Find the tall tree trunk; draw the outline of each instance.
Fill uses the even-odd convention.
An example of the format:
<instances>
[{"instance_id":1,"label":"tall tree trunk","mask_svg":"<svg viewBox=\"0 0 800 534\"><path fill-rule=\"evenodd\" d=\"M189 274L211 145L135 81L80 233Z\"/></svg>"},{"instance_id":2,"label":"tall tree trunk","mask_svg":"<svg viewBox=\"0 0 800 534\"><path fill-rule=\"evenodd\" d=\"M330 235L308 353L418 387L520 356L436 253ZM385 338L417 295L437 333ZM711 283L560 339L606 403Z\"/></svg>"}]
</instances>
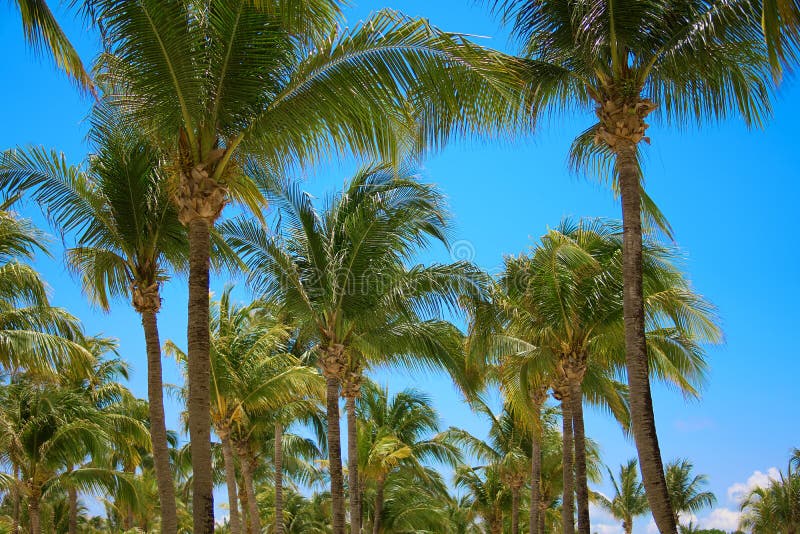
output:
<instances>
[{"instance_id":1,"label":"tall tree trunk","mask_svg":"<svg viewBox=\"0 0 800 534\"><path fill-rule=\"evenodd\" d=\"M190 254L189 261L188 343L188 408L193 480L193 534L214 534L214 509L210 431L211 427L210 410L209 270L210 256L210 222L203 218L195 217L188 224Z\"/></svg>"},{"instance_id":2,"label":"tall tree trunk","mask_svg":"<svg viewBox=\"0 0 800 534\"><path fill-rule=\"evenodd\" d=\"M161 351L156 311L152 310L141 311L141 318L146 344L148 375L148 395L150 426L150 433L155 472L159 497L161 522L160 530L164 534L177 534L177 510L175 497L174 480L170 464L167 434L164 414Z\"/></svg>"},{"instance_id":3,"label":"tall tree trunk","mask_svg":"<svg viewBox=\"0 0 800 534\"><path fill-rule=\"evenodd\" d=\"M41 490L37 488L32 488L29 492L29 501L28 506L29 514L30 530L31 534L41 534L40 515L40 504Z\"/></svg>"},{"instance_id":4,"label":"tall tree trunk","mask_svg":"<svg viewBox=\"0 0 800 534\"><path fill-rule=\"evenodd\" d=\"M511 487L512 495L512 515L511 530L512 534L519 534L519 516L520 488L517 484Z\"/></svg>"},{"instance_id":5,"label":"tall tree trunk","mask_svg":"<svg viewBox=\"0 0 800 534\"><path fill-rule=\"evenodd\" d=\"M274 459L275 479L274 483L275 489L275 525L274 530L275 534L284 534L283 504L283 451L282 447L283 433L283 427L280 422L276 422L274 437Z\"/></svg>"},{"instance_id":6,"label":"tall tree trunk","mask_svg":"<svg viewBox=\"0 0 800 534\"><path fill-rule=\"evenodd\" d=\"M350 514L351 534L360 534L361 530L361 521L360 488L358 468L358 438L357 421L355 403L355 398L349 391L345 401L347 421L348 455L348 480L350 499Z\"/></svg>"},{"instance_id":7,"label":"tall tree trunk","mask_svg":"<svg viewBox=\"0 0 800 534\"><path fill-rule=\"evenodd\" d=\"M245 483L243 476L240 486L243 490L239 492L240 508L241 512L243 527L245 534L253 534L251 528L248 510L249 510L248 503L247 495L247 491L245 488ZM244 465L242 462L242 470L244 470Z\"/></svg>"},{"instance_id":8,"label":"tall tree trunk","mask_svg":"<svg viewBox=\"0 0 800 534\"><path fill-rule=\"evenodd\" d=\"M240 444L237 448L238 453L242 470L242 475L246 497L249 520L249 529L253 534L261 534L260 520L258 506L255 494L254 482L253 475L254 467L252 458L246 444Z\"/></svg>"},{"instance_id":9,"label":"tall tree trunk","mask_svg":"<svg viewBox=\"0 0 800 534\"><path fill-rule=\"evenodd\" d=\"M562 463L563 487L562 514L563 534L574 534L575 530L574 523L574 479L573 456L574 447L571 403L568 392L564 391L561 395L562 423L562 454L563 458Z\"/></svg>"},{"instance_id":10,"label":"tall tree trunk","mask_svg":"<svg viewBox=\"0 0 800 534\"><path fill-rule=\"evenodd\" d=\"M541 403L535 403L533 407L535 411L535 419L531 442L531 492L529 514L529 530L530 534L540 534L539 527L539 519L541 495L541 464L542 460L541 439L542 434L541 423Z\"/></svg>"},{"instance_id":11,"label":"tall tree trunk","mask_svg":"<svg viewBox=\"0 0 800 534\"><path fill-rule=\"evenodd\" d=\"M333 534L345 534L345 503L341 451L340 423L339 418L339 389L340 383L338 378L334 376L326 376L328 443L330 480L331 479L332 518Z\"/></svg>"},{"instance_id":12,"label":"tall tree trunk","mask_svg":"<svg viewBox=\"0 0 800 534\"><path fill-rule=\"evenodd\" d=\"M69 509L68 524L68 534L77 534L78 510L78 501L77 490L73 487L68 488L68 505Z\"/></svg>"},{"instance_id":13,"label":"tall tree trunk","mask_svg":"<svg viewBox=\"0 0 800 534\"><path fill-rule=\"evenodd\" d=\"M578 534L590 534L589 497L587 474L586 445L582 403L582 391L580 382L574 381L571 384L570 400L572 404L573 431L574 437L574 450L578 523Z\"/></svg>"},{"instance_id":14,"label":"tall tree trunk","mask_svg":"<svg viewBox=\"0 0 800 534\"><path fill-rule=\"evenodd\" d=\"M12 492L13 496L13 507L12 530L12 534L18 534L20 525L21 502L20 487L21 482L20 479L20 470L18 465L14 462L14 481L15 481Z\"/></svg>"},{"instance_id":15,"label":"tall tree trunk","mask_svg":"<svg viewBox=\"0 0 800 534\"><path fill-rule=\"evenodd\" d=\"M374 507L374 516L372 534L380 534L382 526L381 523L384 500L385 478L382 476L376 480L376 491Z\"/></svg>"},{"instance_id":16,"label":"tall tree trunk","mask_svg":"<svg viewBox=\"0 0 800 534\"><path fill-rule=\"evenodd\" d=\"M633 527L633 523L632 518L631 519L623 521L623 527L625 534L632 534Z\"/></svg>"},{"instance_id":17,"label":"tall tree trunk","mask_svg":"<svg viewBox=\"0 0 800 534\"><path fill-rule=\"evenodd\" d=\"M643 301L641 199L636 146L632 141L622 141L616 147L616 168L619 180L623 215L623 280L624 284L623 301L627 375L630 393L630 404L633 432L646 493L651 510L659 531L663 534L677 534L677 528L668 493L656 429L649 378Z\"/></svg>"},{"instance_id":18,"label":"tall tree trunk","mask_svg":"<svg viewBox=\"0 0 800 534\"><path fill-rule=\"evenodd\" d=\"M242 529L241 518L239 513L235 463L229 432L225 429L219 432L222 445L224 466L228 496L229 512L230 510L229 523L231 534L242 534Z\"/></svg>"}]
</instances>

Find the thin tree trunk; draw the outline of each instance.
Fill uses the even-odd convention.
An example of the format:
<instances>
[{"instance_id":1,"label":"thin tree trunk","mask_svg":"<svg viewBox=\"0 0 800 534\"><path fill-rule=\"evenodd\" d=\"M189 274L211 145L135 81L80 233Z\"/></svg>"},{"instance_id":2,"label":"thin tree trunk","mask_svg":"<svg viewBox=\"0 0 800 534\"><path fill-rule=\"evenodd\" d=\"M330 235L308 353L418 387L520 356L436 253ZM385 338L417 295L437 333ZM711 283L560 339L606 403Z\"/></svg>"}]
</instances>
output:
<instances>
[{"instance_id":1,"label":"thin tree trunk","mask_svg":"<svg viewBox=\"0 0 800 534\"><path fill-rule=\"evenodd\" d=\"M256 500L253 476L253 462L248 452L242 447L238 449L240 460L248 510L249 520L249 529L254 534L260 534L261 531L258 505Z\"/></svg>"},{"instance_id":2,"label":"thin tree trunk","mask_svg":"<svg viewBox=\"0 0 800 534\"><path fill-rule=\"evenodd\" d=\"M68 525L68 534L77 534L78 506L78 500L77 491L73 486L68 489L68 504L69 508Z\"/></svg>"},{"instance_id":3,"label":"thin tree trunk","mask_svg":"<svg viewBox=\"0 0 800 534\"><path fill-rule=\"evenodd\" d=\"M41 534L40 517L40 498L41 492L38 490L29 491L29 505L28 503L29 514L30 530L31 534Z\"/></svg>"},{"instance_id":4,"label":"thin tree trunk","mask_svg":"<svg viewBox=\"0 0 800 534\"><path fill-rule=\"evenodd\" d=\"M242 534L242 525L238 505L238 499L236 479L235 462L229 434L225 431L221 431L220 438L222 443L223 457L230 515L229 518L229 523L231 534Z\"/></svg>"},{"instance_id":5,"label":"thin tree trunk","mask_svg":"<svg viewBox=\"0 0 800 534\"><path fill-rule=\"evenodd\" d=\"M541 495L541 464L542 460L541 443L540 415L541 405L534 407L537 411L536 416L537 420L533 422L535 427L532 433L531 446L531 493L529 513L529 530L530 534L539 534L539 519Z\"/></svg>"},{"instance_id":6,"label":"thin tree trunk","mask_svg":"<svg viewBox=\"0 0 800 534\"><path fill-rule=\"evenodd\" d=\"M282 448L283 432L283 425L278 421L275 426L275 431L274 436L275 442L274 446L275 490L275 525L274 530L275 534L283 534L284 530L283 507L283 452Z\"/></svg>"},{"instance_id":7,"label":"thin tree trunk","mask_svg":"<svg viewBox=\"0 0 800 534\"><path fill-rule=\"evenodd\" d=\"M616 167L619 179L623 214L623 279L624 283L623 302L627 373L630 393L630 404L633 432L646 493L653 517L661 534L677 534L677 529L667 489L656 428L649 379L643 301L642 260L641 194L639 180L639 170L636 158L636 145L631 142L623 142L617 148Z\"/></svg>"},{"instance_id":8,"label":"thin tree trunk","mask_svg":"<svg viewBox=\"0 0 800 534\"><path fill-rule=\"evenodd\" d=\"M240 508L242 517L243 529L246 534L254 534L251 527L250 522L248 510L249 510L248 503L247 495L247 491L245 488L245 484L244 477L242 477L242 481L239 487L243 488L243 491L239 491ZM242 462L242 470L244 470L244 465Z\"/></svg>"},{"instance_id":9,"label":"thin tree trunk","mask_svg":"<svg viewBox=\"0 0 800 534\"><path fill-rule=\"evenodd\" d=\"M632 518L629 520L627 520L623 522L623 527L625 534L632 534L633 527L633 523Z\"/></svg>"},{"instance_id":10,"label":"thin tree trunk","mask_svg":"<svg viewBox=\"0 0 800 534\"><path fill-rule=\"evenodd\" d=\"M170 464L168 443L164 412L161 352L160 339L157 322L157 316L155 311L142 311L141 316L146 345L148 371L148 395L150 426L150 432L155 473L159 497L161 522L160 529L163 534L177 534L177 510L175 497L174 480Z\"/></svg>"},{"instance_id":11,"label":"thin tree trunk","mask_svg":"<svg viewBox=\"0 0 800 534\"><path fill-rule=\"evenodd\" d=\"M519 511L520 491L520 487L515 485L511 487L512 495L512 505L511 530L512 534L519 534Z\"/></svg>"},{"instance_id":12,"label":"thin tree trunk","mask_svg":"<svg viewBox=\"0 0 800 534\"><path fill-rule=\"evenodd\" d=\"M345 504L341 452L339 410L339 379L333 376L327 376L326 381L328 440L329 466L331 485L332 513L332 520L333 534L345 534Z\"/></svg>"},{"instance_id":13,"label":"thin tree trunk","mask_svg":"<svg viewBox=\"0 0 800 534\"><path fill-rule=\"evenodd\" d=\"M562 411L562 454L563 458L562 463L563 487L562 514L563 534L574 534L575 530L574 523L574 480L573 457L574 444L573 435L571 402L569 398L569 394L565 393L562 397L561 405Z\"/></svg>"},{"instance_id":14,"label":"thin tree trunk","mask_svg":"<svg viewBox=\"0 0 800 534\"><path fill-rule=\"evenodd\" d=\"M376 482L376 491L374 507L374 516L372 534L380 534L382 526L381 523L384 500L385 478L379 477Z\"/></svg>"},{"instance_id":15,"label":"thin tree trunk","mask_svg":"<svg viewBox=\"0 0 800 534\"><path fill-rule=\"evenodd\" d=\"M361 530L361 520L360 489L358 469L358 435L355 402L355 397L348 395L345 399L345 403L347 419L348 451L348 477L350 500L350 514L351 534L360 534Z\"/></svg>"},{"instance_id":16,"label":"thin tree trunk","mask_svg":"<svg viewBox=\"0 0 800 534\"><path fill-rule=\"evenodd\" d=\"M18 534L20 525L21 500L20 491L20 470L18 465L14 462L14 478L15 482L12 493L13 493L13 513L12 534Z\"/></svg>"},{"instance_id":17,"label":"thin tree trunk","mask_svg":"<svg viewBox=\"0 0 800 534\"><path fill-rule=\"evenodd\" d=\"M211 427L210 410L209 270L210 254L210 222L198 217L191 220L188 225L190 254L189 261L189 290L187 343L188 347L188 408L193 480L193 534L214 534L214 509L210 431Z\"/></svg>"},{"instance_id":18,"label":"thin tree trunk","mask_svg":"<svg viewBox=\"0 0 800 534\"><path fill-rule=\"evenodd\" d=\"M589 497L587 474L586 445L582 403L582 391L580 382L571 383L570 400L572 404L573 432L574 436L574 449L578 522L578 534L590 534Z\"/></svg>"}]
</instances>

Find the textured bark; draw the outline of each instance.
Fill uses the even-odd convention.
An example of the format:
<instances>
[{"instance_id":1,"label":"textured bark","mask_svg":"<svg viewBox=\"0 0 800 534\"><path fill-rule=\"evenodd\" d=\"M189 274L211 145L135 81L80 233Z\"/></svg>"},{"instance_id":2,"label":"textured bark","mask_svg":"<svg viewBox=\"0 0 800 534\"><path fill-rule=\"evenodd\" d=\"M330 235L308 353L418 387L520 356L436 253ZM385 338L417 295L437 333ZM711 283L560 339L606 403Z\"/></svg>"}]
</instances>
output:
<instances>
[{"instance_id":1,"label":"textured bark","mask_svg":"<svg viewBox=\"0 0 800 534\"><path fill-rule=\"evenodd\" d=\"M177 513L174 484L170 462L163 399L162 367L160 341L156 315L157 309L150 308L141 310L141 318L146 343L148 383L148 395L150 426L150 433L155 472L159 497L161 522L160 531L164 534L177 534Z\"/></svg>"},{"instance_id":2,"label":"textured bark","mask_svg":"<svg viewBox=\"0 0 800 534\"><path fill-rule=\"evenodd\" d=\"M242 525L238 505L238 497L234 455L229 434L226 430L219 432L222 445L224 466L226 479L226 484L228 495L228 501L230 514L229 519L229 525L231 534L242 534Z\"/></svg>"},{"instance_id":3,"label":"textured bark","mask_svg":"<svg viewBox=\"0 0 800 534\"><path fill-rule=\"evenodd\" d=\"M15 463L14 468L14 477L15 483L12 490L13 500L13 507L12 530L12 534L18 534L20 525L21 500L20 489L20 473L19 468Z\"/></svg>"},{"instance_id":4,"label":"textured bark","mask_svg":"<svg viewBox=\"0 0 800 534\"><path fill-rule=\"evenodd\" d=\"M630 520L623 521L623 527L625 534L632 534L633 527L633 523L632 519L628 519Z\"/></svg>"},{"instance_id":5,"label":"textured bark","mask_svg":"<svg viewBox=\"0 0 800 534\"><path fill-rule=\"evenodd\" d=\"M193 534L214 534L214 508L210 432L211 426L210 411L209 268L210 246L210 222L202 218L195 218L188 222L190 255L188 322L187 342L188 346L188 408L193 480Z\"/></svg>"},{"instance_id":6,"label":"textured bark","mask_svg":"<svg viewBox=\"0 0 800 534\"><path fill-rule=\"evenodd\" d=\"M582 403L581 382L572 382L569 400L570 399L572 407L574 450L578 524L578 534L590 534L589 497L587 474L586 445Z\"/></svg>"},{"instance_id":7,"label":"textured bark","mask_svg":"<svg viewBox=\"0 0 800 534\"><path fill-rule=\"evenodd\" d=\"M376 491L374 507L374 516L372 534L380 534L382 527L382 515L384 503L385 478L381 477L376 480Z\"/></svg>"},{"instance_id":8,"label":"textured bark","mask_svg":"<svg viewBox=\"0 0 800 534\"><path fill-rule=\"evenodd\" d=\"M646 493L651 510L659 531L663 534L677 534L677 528L667 489L655 422L649 378L643 304L641 200L638 165L636 159L636 145L624 142L617 150L616 167L620 183L623 213L623 279L624 283L623 302L627 374L630 393L630 404L633 432Z\"/></svg>"},{"instance_id":9,"label":"textured bark","mask_svg":"<svg viewBox=\"0 0 800 534\"><path fill-rule=\"evenodd\" d=\"M541 478L541 449L540 434L536 431L532 437L531 446L531 456L532 460L531 467L531 492L529 514L529 532L532 534L539 534L539 516L541 496L541 488L540 484Z\"/></svg>"},{"instance_id":10,"label":"textured bark","mask_svg":"<svg viewBox=\"0 0 800 534\"><path fill-rule=\"evenodd\" d=\"M562 464L563 486L562 516L563 534L574 534L575 530L574 523L574 479L573 456L574 445L573 434L571 403L567 392L563 392L560 396L562 412L562 451L563 457Z\"/></svg>"},{"instance_id":11,"label":"textured bark","mask_svg":"<svg viewBox=\"0 0 800 534\"><path fill-rule=\"evenodd\" d=\"M520 491L520 487L515 485L511 487L512 495L512 507L511 526L511 530L512 534L519 534L519 525Z\"/></svg>"},{"instance_id":12,"label":"textured bark","mask_svg":"<svg viewBox=\"0 0 800 534\"><path fill-rule=\"evenodd\" d=\"M260 534L261 532L259 512L255 492L253 475L254 467L252 458L246 444L240 444L237 448L237 452L239 457L242 470L242 475L247 502L249 531L256 534Z\"/></svg>"},{"instance_id":13,"label":"textured bark","mask_svg":"<svg viewBox=\"0 0 800 534\"><path fill-rule=\"evenodd\" d=\"M348 459L348 481L350 500L350 516L351 534L360 534L361 530L361 500L358 470L358 438L357 421L354 396L348 395L345 399L345 403L347 419Z\"/></svg>"},{"instance_id":14,"label":"textured bark","mask_svg":"<svg viewBox=\"0 0 800 534\"><path fill-rule=\"evenodd\" d=\"M240 508L242 517L243 529L246 534L252 534L248 511L248 505L247 492L244 488L244 479L243 477L240 486L243 489L239 493Z\"/></svg>"},{"instance_id":15,"label":"textured bark","mask_svg":"<svg viewBox=\"0 0 800 534\"><path fill-rule=\"evenodd\" d=\"M275 523L274 530L275 534L283 534L284 530L283 507L283 450L282 446L283 434L283 426L279 421L275 426L274 441L274 457L275 479L274 483L275 489Z\"/></svg>"},{"instance_id":16,"label":"textured bark","mask_svg":"<svg viewBox=\"0 0 800 534\"><path fill-rule=\"evenodd\" d=\"M41 534L40 517L40 504L41 490L37 488L33 488L29 493L29 501L28 505L30 528L31 534Z\"/></svg>"},{"instance_id":17,"label":"textured bark","mask_svg":"<svg viewBox=\"0 0 800 534\"><path fill-rule=\"evenodd\" d=\"M345 498L344 493L341 448L339 404L339 389L340 383L338 378L334 376L326 376L326 383L328 439L329 467L331 483L332 517L333 534L345 534Z\"/></svg>"},{"instance_id":18,"label":"textured bark","mask_svg":"<svg viewBox=\"0 0 800 534\"><path fill-rule=\"evenodd\" d=\"M605 94L596 96L597 104L596 112L601 124L596 139L605 143L615 153L615 170L618 180L622 204L623 226L623 306L627 372L633 433L646 493L653 517L661 534L677 534L677 527L668 494L657 436L650 388L645 331L642 278L642 239L640 173L637 157L637 144L642 141L650 142L645 136L647 126L645 119L657 106L647 99L628 101L622 97L625 91L616 91L612 88L604 88Z\"/></svg>"},{"instance_id":19,"label":"textured bark","mask_svg":"<svg viewBox=\"0 0 800 534\"><path fill-rule=\"evenodd\" d=\"M68 489L68 505L69 509L68 524L68 534L77 534L78 530L77 521L78 523L78 501L77 490L72 487Z\"/></svg>"}]
</instances>

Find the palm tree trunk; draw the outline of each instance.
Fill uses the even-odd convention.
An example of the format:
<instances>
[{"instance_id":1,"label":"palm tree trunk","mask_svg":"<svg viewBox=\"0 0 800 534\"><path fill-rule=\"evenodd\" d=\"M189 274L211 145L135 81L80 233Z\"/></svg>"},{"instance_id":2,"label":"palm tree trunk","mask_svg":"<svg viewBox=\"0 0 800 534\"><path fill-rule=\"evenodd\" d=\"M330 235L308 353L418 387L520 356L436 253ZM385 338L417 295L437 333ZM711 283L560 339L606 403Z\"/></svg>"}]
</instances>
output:
<instances>
[{"instance_id":1,"label":"palm tree trunk","mask_svg":"<svg viewBox=\"0 0 800 534\"><path fill-rule=\"evenodd\" d=\"M339 410L339 379L334 376L327 376L326 383L328 440L329 462L333 522L332 520L333 534L345 534L345 504L341 452Z\"/></svg>"},{"instance_id":2,"label":"palm tree trunk","mask_svg":"<svg viewBox=\"0 0 800 534\"><path fill-rule=\"evenodd\" d=\"M274 530L275 534L283 534L284 530L283 507L283 452L282 448L283 432L283 425L278 421L275 426L274 444L275 492L275 525Z\"/></svg>"},{"instance_id":3,"label":"palm tree trunk","mask_svg":"<svg viewBox=\"0 0 800 534\"><path fill-rule=\"evenodd\" d=\"M68 534L77 534L78 505L78 501L77 490L73 487L68 488Z\"/></svg>"},{"instance_id":4,"label":"palm tree trunk","mask_svg":"<svg viewBox=\"0 0 800 534\"><path fill-rule=\"evenodd\" d=\"M210 226L209 221L196 216L188 223L189 241L189 291L187 340L188 348L188 408L193 480L193 534L214 534L214 514L212 468L210 434L211 423L210 414L210 361L209 302Z\"/></svg>"},{"instance_id":5,"label":"palm tree trunk","mask_svg":"<svg viewBox=\"0 0 800 534\"><path fill-rule=\"evenodd\" d=\"M516 485L511 487L512 495L512 507L511 526L511 530L512 534L519 534L519 511L520 491L520 487Z\"/></svg>"},{"instance_id":6,"label":"palm tree trunk","mask_svg":"<svg viewBox=\"0 0 800 534\"><path fill-rule=\"evenodd\" d=\"M372 534L379 534L382 527L381 523L384 500L385 478L382 476L376 480L376 491L374 509L374 514Z\"/></svg>"},{"instance_id":7,"label":"palm tree trunk","mask_svg":"<svg viewBox=\"0 0 800 534\"><path fill-rule=\"evenodd\" d=\"M573 457L574 447L571 404L568 392L563 392L561 401L562 417L562 453L563 457L562 464L563 486L562 514L563 534L574 534L575 530L574 523L574 480Z\"/></svg>"},{"instance_id":8,"label":"palm tree trunk","mask_svg":"<svg viewBox=\"0 0 800 534\"><path fill-rule=\"evenodd\" d=\"M30 530L31 534L41 534L40 517L40 504L41 490L33 487L29 493L29 501L28 505L29 513Z\"/></svg>"},{"instance_id":9,"label":"palm tree trunk","mask_svg":"<svg viewBox=\"0 0 800 534\"><path fill-rule=\"evenodd\" d=\"M228 496L228 501L230 514L229 523L231 534L242 534L242 529L241 518L239 513L235 465L235 461L229 434L227 430L223 430L219 433L222 444L224 467L225 471Z\"/></svg>"},{"instance_id":10,"label":"palm tree trunk","mask_svg":"<svg viewBox=\"0 0 800 534\"><path fill-rule=\"evenodd\" d=\"M12 534L18 534L20 525L21 500L20 489L20 470L18 465L14 462L14 481L15 481L12 492L13 496L13 507L12 530Z\"/></svg>"},{"instance_id":11,"label":"palm tree trunk","mask_svg":"<svg viewBox=\"0 0 800 534\"><path fill-rule=\"evenodd\" d=\"M163 399L162 369L160 339L158 328L156 310L146 310L141 313L141 318L146 344L148 375L148 394L151 441L155 472L159 497L161 522L161 533L166 534L177 534L177 510L175 498L174 479L171 472Z\"/></svg>"},{"instance_id":12,"label":"palm tree trunk","mask_svg":"<svg viewBox=\"0 0 800 534\"><path fill-rule=\"evenodd\" d=\"M244 444L237 448L242 469L242 475L246 496L249 519L249 530L255 534L260 534L261 530L259 513L255 493L253 474L254 467L252 459Z\"/></svg>"},{"instance_id":13,"label":"palm tree trunk","mask_svg":"<svg viewBox=\"0 0 800 534\"><path fill-rule=\"evenodd\" d=\"M250 509L248 507L247 490L245 489L239 492L240 508L242 517L243 529L246 534L253 534L251 528L248 510ZM239 487L244 488L245 486L244 478L242 476L242 481ZM244 470L244 465L242 462L242 470Z\"/></svg>"},{"instance_id":14,"label":"palm tree trunk","mask_svg":"<svg viewBox=\"0 0 800 534\"><path fill-rule=\"evenodd\" d=\"M345 397L345 403L347 419L348 449L348 480L350 499L350 514L351 534L360 534L361 530L361 521L360 488L358 470L358 435L355 402L355 398L352 394Z\"/></svg>"},{"instance_id":15,"label":"palm tree trunk","mask_svg":"<svg viewBox=\"0 0 800 534\"><path fill-rule=\"evenodd\" d=\"M572 404L573 432L574 436L574 452L578 521L578 534L590 534L589 497L587 474L586 445L582 403L582 391L580 382L574 381L571 384L571 390L569 399Z\"/></svg>"},{"instance_id":16,"label":"palm tree trunk","mask_svg":"<svg viewBox=\"0 0 800 534\"><path fill-rule=\"evenodd\" d=\"M623 527L625 534L632 534L633 527L633 523L632 518L629 520L627 520L623 522Z\"/></svg>"},{"instance_id":17,"label":"palm tree trunk","mask_svg":"<svg viewBox=\"0 0 800 534\"><path fill-rule=\"evenodd\" d=\"M539 518L541 495L541 464L542 460L541 443L541 425L540 416L541 404L534 406L536 413L531 441L531 492L529 514L529 530L530 534L539 534Z\"/></svg>"},{"instance_id":18,"label":"palm tree trunk","mask_svg":"<svg viewBox=\"0 0 800 534\"><path fill-rule=\"evenodd\" d=\"M624 284L623 301L627 375L630 393L630 404L633 432L646 493L653 517L661 534L677 534L677 529L667 489L656 429L649 379L643 303L641 196L635 143L629 141L619 143L616 149L616 168L619 180L623 215L623 280Z\"/></svg>"}]
</instances>

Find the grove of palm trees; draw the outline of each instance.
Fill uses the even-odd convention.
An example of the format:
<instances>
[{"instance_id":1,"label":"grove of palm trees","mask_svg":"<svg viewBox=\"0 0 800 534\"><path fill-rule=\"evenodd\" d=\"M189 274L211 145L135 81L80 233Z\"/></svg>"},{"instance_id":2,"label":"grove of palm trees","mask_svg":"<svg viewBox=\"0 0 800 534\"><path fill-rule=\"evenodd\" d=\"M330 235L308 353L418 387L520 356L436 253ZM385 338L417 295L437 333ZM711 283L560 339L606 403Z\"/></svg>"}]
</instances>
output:
<instances>
[{"instance_id":1,"label":"grove of palm trees","mask_svg":"<svg viewBox=\"0 0 800 534\"><path fill-rule=\"evenodd\" d=\"M800 467L796 344L799 242L792 229L798 188L792 155L799 96L793 88L800 33L800 6L785 0L361 0L84 0L54 5L38 0L18 0L8 4L0 26L7 62L1 88L6 116L0 145L0 532L17 533L643 534L800 533Z\"/></svg>"}]
</instances>

